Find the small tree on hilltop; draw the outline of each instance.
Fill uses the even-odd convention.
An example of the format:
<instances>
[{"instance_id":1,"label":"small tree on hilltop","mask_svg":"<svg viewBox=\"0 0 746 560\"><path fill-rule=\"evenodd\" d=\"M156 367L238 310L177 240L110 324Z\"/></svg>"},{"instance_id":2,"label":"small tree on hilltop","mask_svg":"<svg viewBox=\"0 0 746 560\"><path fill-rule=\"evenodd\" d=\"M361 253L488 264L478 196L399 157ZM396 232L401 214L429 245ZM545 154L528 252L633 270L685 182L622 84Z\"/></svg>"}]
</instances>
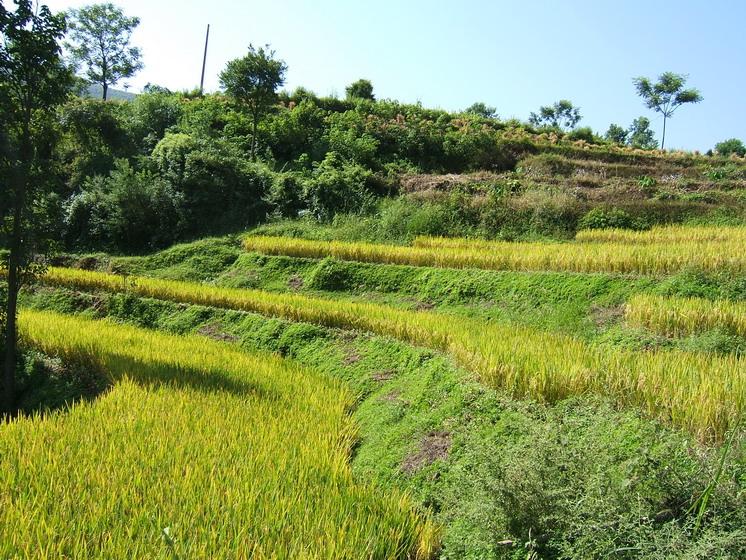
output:
<instances>
[{"instance_id":1,"label":"small tree on hilltop","mask_svg":"<svg viewBox=\"0 0 746 560\"><path fill-rule=\"evenodd\" d=\"M130 39L133 31L141 21L136 17L126 17L121 9L110 3L93 5L69 11L70 42L65 43L75 63L84 65L86 78L92 83L99 84L102 88L102 98L106 101L109 87L124 79L130 77L143 68L140 48L130 46Z\"/></svg>"},{"instance_id":2,"label":"small tree on hilltop","mask_svg":"<svg viewBox=\"0 0 746 560\"><path fill-rule=\"evenodd\" d=\"M465 113L477 115L485 118L496 119L497 117L496 108L491 106L486 105L484 102L476 102L464 110Z\"/></svg>"},{"instance_id":3,"label":"small tree on hilltop","mask_svg":"<svg viewBox=\"0 0 746 560\"><path fill-rule=\"evenodd\" d=\"M740 139L732 138L716 144L715 149L719 155L728 156L734 154L742 157L746 156L746 146Z\"/></svg>"},{"instance_id":4,"label":"small tree on hilltop","mask_svg":"<svg viewBox=\"0 0 746 560\"><path fill-rule=\"evenodd\" d=\"M228 62L225 69L220 73L220 84L227 94L248 107L252 117L252 137L250 151L252 161L256 159L256 140L258 123L263 116L267 114L277 100L277 89L284 84L287 67L284 61L275 58L275 52L267 46L256 49L250 44L248 54L243 57Z\"/></svg>"},{"instance_id":5,"label":"small tree on hilltop","mask_svg":"<svg viewBox=\"0 0 746 560\"><path fill-rule=\"evenodd\" d=\"M641 149L650 150L655 149L659 146L655 138L655 133L650 127L650 121L648 118L641 116L634 120L628 131L628 142L632 147Z\"/></svg>"},{"instance_id":6,"label":"small tree on hilltop","mask_svg":"<svg viewBox=\"0 0 746 560\"><path fill-rule=\"evenodd\" d=\"M56 106L63 102L68 95L72 84L72 76L62 60L59 44L65 29L64 17L52 14L46 6L37 7L31 0L15 0L16 12L9 12L0 5L0 183L3 187L0 210L0 246L7 246L8 252L1 256L0 264L7 272L7 289L4 295L5 311L1 315L5 324L3 378L3 411L13 412L15 405L15 376L17 353L17 298L22 283L40 271L33 259L44 238L38 206L49 180L49 159L51 155L52 138L50 118Z\"/></svg>"},{"instance_id":7,"label":"small tree on hilltop","mask_svg":"<svg viewBox=\"0 0 746 560\"><path fill-rule=\"evenodd\" d=\"M622 146L627 143L628 135L628 131L622 127L616 124L612 123L607 131L605 135L606 140Z\"/></svg>"},{"instance_id":8,"label":"small tree on hilltop","mask_svg":"<svg viewBox=\"0 0 746 560\"><path fill-rule=\"evenodd\" d=\"M375 97L373 91L373 85L368 79L359 79L346 87L346 95L348 99L363 99L373 101L375 101Z\"/></svg>"},{"instance_id":9,"label":"small tree on hilltop","mask_svg":"<svg viewBox=\"0 0 746 560\"><path fill-rule=\"evenodd\" d=\"M565 130L574 128L582 118L580 114L579 108L575 107L569 100L561 100L550 106L541 106L538 114L533 112L530 115L529 122L536 126L548 126Z\"/></svg>"},{"instance_id":10,"label":"small tree on hilltop","mask_svg":"<svg viewBox=\"0 0 746 560\"><path fill-rule=\"evenodd\" d=\"M638 93L644 100L646 107L662 114L663 118L663 127L661 149L665 147L666 122L681 105L701 102L703 98L698 90L693 88L684 89L688 77L670 72L665 72L658 77L658 83L652 83L647 77L638 77L633 80Z\"/></svg>"}]
</instances>

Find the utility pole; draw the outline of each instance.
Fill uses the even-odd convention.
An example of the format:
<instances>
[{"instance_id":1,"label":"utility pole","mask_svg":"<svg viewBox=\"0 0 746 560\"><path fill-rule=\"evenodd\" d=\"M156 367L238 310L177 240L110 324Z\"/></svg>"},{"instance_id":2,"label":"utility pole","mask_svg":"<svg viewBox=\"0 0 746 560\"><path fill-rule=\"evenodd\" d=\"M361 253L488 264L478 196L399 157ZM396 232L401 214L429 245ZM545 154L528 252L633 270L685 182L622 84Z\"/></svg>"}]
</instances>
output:
<instances>
[{"instance_id":1,"label":"utility pole","mask_svg":"<svg viewBox=\"0 0 746 560\"><path fill-rule=\"evenodd\" d=\"M202 68L200 84L200 95L204 94L203 93L203 88L205 71L207 51L209 38L210 24L208 24L206 34L204 51Z\"/></svg>"}]
</instances>

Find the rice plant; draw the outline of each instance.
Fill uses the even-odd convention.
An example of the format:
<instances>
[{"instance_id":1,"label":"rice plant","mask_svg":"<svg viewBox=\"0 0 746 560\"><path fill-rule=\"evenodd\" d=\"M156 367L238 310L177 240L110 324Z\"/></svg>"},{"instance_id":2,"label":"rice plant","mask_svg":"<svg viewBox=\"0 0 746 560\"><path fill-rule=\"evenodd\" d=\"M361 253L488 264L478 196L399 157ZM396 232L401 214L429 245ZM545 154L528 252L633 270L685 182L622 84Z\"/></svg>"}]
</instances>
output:
<instances>
[{"instance_id":1,"label":"rice plant","mask_svg":"<svg viewBox=\"0 0 746 560\"><path fill-rule=\"evenodd\" d=\"M641 294L633 297L625 307L625 321L632 326L643 327L663 335L675 337L685 336L715 329L737 336L746 337L746 303L723 300L714 301L698 298L665 297Z\"/></svg>"},{"instance_id":2,"label":"rice plant","mask_svg":"<svg viewBox=\"0 0 746 560\"><path fill-rule=\"evenodd\" d=\"M708 271L727 269L737 272L746 272L746 255L741 241L735 240L708 244L686 243L679 244L657 243L637 245L626 243L524 243L464 239L423 237L415 239L413 247L407 247L364 243L308 240L295 238L251 236L244 238L244 249L266 254L313 258L334 257L339 259L363 262L449 268L472 268L498 270L539 271L602 272L629 274L669 274L685 268L696 268Z\"/></svg>"},{"instance_id":3,"label":"rice plant","mask_svg":"<svg viewBox=\"0 0 746 560\"><path fill-rule=\"evenodd\" d=\"M637 231L613 228L606 229L584 230L577 232L575 239L580 242L617 243L632 243L636 244L649 243L700 243L738 241L746 244L746 227L740 226L685 226L674 225L670 226L654 226L648 231Z\"/></svg>"},{"instance_id":4,"label":"rice plant","mask_svg":"<svg viewBox=\"0 0 746 560\"><path fill-rule=\"evenodd\" d=\"M249 354L203 337L167 335L138 328L44 312L23 311L19 320L24 343L95 369L111 377L112 389L97 400L44 416L21 417L0 426L0 558L430 558L438 543L438 529L403 496L354 481L347 461L356 430L347 412L353 401L346 389L323 375L268 354Z\"/></svg>"},{"instance_id":5,"label":"rice plant","mask_svg":"<svg viewBox=\"0 0 746 560\"><path fill-rule=\"evenodd\" d=\"M591 391L615 398L619 404L637 407L650 416L687 429L704 439L721 437L734 423L746 404L746 362L733 356L702 355L677 351L633 352L591 345L565 335L542 332L531 328L490 323L474 319L449 317L438 313L410 311L377 304L346 302L294 294L279 294L257 290L224 288L185 282L136 277L128 288L138 295L188 303L229 308L341 328L365 330L449 353L463 366L477 373L485 383L508 390L517 396L528 396L549 402ZM121 291L122 277L81 270L51 269L44 280L50 284L87 289Z\"/></svg>"}]
</instances>

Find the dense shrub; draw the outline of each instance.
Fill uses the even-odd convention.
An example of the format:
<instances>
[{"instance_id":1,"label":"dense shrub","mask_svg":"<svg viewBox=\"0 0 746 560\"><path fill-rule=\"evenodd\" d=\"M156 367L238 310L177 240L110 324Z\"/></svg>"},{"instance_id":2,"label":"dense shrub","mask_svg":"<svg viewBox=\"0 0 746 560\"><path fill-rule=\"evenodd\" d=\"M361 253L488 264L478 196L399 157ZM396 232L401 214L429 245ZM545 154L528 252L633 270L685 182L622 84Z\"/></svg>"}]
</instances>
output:
<instances>
[{"instance_id":1,"label":"dense shrub","mask_svg":"<svg viewBox=\"0 0 746 560\"><path fill-rule=\"evenodd\" d=\"M715 149L720 155L727 156L734 154L742 157L746 156L746 146L740 139L732 138L716 144Z\"/></svg>"},{"instance_id":2,"label":"dense shrub","mask_svg":"<svg viewBox=\"0 0 746 560\"><path fill-rule=\"evenodd\" d=\"M66 204L65 229L66 240L69 245L84 248L103 248L121 251L137 251L165 246L177 240L184 226L180 210L180 197L166 181L146 171L136 171L124 160L119 160L109 176L94 176L86 182L82 191L72 197Z\"/></svg>"},{"instance_id":3,"label":"dense shrub","mask_svg":"<svg viewBox=\"0 0 746 560\"><path fill-rule=\"evenodd\" d=\"M182 102L179 97L162 90L156 90L152 92L139 95L131 102L129 116L132 135L136 140L141 154L149 154L169 130L177 126L183 115Z\"/></svg>"},{"instance_id":4,"label":"dense shrub","mask_svg":"<svg viewBox=\"0 0 746 560\"><path fill-rule=\"evenodd\" d=\"M297 217L300 211L305 208L304 191L304 182L302 176L296 173L282 173L274 176L267 196L267 201L275 212L282 217Z\"/></svg>"},{"instance_id":5,"label":"dense shrub","mask_svg":"<svg viewBox=\"0 0 746 560\"><path fill-rule=\"evenodd\" d=\"M596 207L591 210L582 217L578 225L579 229L599 229L614 228L633 229L637 230L646 228L648 226L639 218L634 218L627 212L623 210L615 208Z\"/></svg>"},{"instance_id":6,"label":"dense shrub","mask_svg":"<svg viewBox=\"0 0 746 560\"><path fill-rule=\"evenodd\" d=\"M62 138L60 145L60 155L66 166L70 185L74 188L79 187L88 177L99 174L104 175L113 169L115 159L133 155L132 137L127 125L126 113L129 106L120 102L106 102L88 99L77 99L63 106L59 115Z\"/></svg>"},{"instance_id":7,"label":"dense shrub","mask_svg":"<svg viewBox=\"0 0 746 560\"><path fill-rule=\"evenodd\" d=\"M230 145L224 142L196 138L182 134L167 134L153 151L152 162L159 175L170 183L180 199L180 212L183 217L183 234L187 236L225 232L250 226L265 218L268 208L263 196L269 192L274 175L261 165L251 163Z\"/></svg>"},{"instance_id":8,"label":"dense shrub","mask_svg":"<svg viewBox=\"0 0 746 560\"><path fill-rule=\"evenodd\" d=\"M321 220L329 220L337 213L362 213L372 209L375 202L372 173L360 165L344 160L337 152L330 152L323 161L315 169L311 178L307 181L305 195L310 209L314 216Z\"/></svg>"}]
</instances>

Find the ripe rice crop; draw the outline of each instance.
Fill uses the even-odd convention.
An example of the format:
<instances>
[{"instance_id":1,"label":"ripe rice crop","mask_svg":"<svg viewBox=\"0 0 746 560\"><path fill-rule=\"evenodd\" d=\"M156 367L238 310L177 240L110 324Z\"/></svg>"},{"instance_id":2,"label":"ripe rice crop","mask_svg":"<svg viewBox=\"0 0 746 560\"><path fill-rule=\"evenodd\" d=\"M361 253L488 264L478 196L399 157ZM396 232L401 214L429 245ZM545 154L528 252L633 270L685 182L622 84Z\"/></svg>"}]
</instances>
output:
<instances>
[{"instance_id":1,"label":"ripe rice crop","mask_svg":"<svg viewBox=\"0 0 746 560\"><path fill-rule=\"evenodd\" d=\"M412 247L347 242L319 241L281 237L255 237L244 237L244 249L266 254L313 258L333 257L351 261L449 268L472 268L498 270L600 272L631 274L666 274L690 267L711 271L725 268L739 272L746 272L746 254L740 241L730 241L709 245L705 248L700 244L673 244L665 243L638 245L619 243L525 243L444 238L417 238Z\"/></svg>"},{"instance_id":2,"label":"ripe rice crop","mask_svg":"<svg viewBox=\"0 0 746 560\"><path fill-rule=\"evenodd\" d=\"M347 412L354 399L344 388L323 375L266 353L249 354L203 337L167 335L134 327L43 312L24 311L19 318L24 343L108 374L114 383L110 391L92 402L79 403L62 412L18 418L0 426L0 558L246 558L430 558L438 543L436 526L415 511L408 498L354 481L347 461L356 430Z\"/></svg>"},{"instance_id":3,"label":"ripe rice crop","mask_svg":"<svg viewBox=\"0 0 746 560\"><path fill-rule=\"evenodd\" d=\"M623 243L643 244L648 243L702 243L735 241L737 242L746 243L746 226L654 226L648 231L634 231L626 229L618 229L614 228L604 229L584 230L577 232L575 239L580 242Z\"/></svg>"},{"instance_id":4,"label":"ripe rice crop","mask_svg":"<svg viewBox=\"0 0 746 560\"><path fill-rule=\"evenodd\" d=\"M295 294L279 294L256 290L224 288L192 283L139 277L128 283L128 289L138 295L188 303L229 308L341 328L365 330L450 353L463 366L477 373L485 383L506 389L517 396L529 396L550 402L591 391L613 397L619 404L637 407L649 415L685 428L703 438L720 437L735 423L746 403L746 363L733 356L702 355L678 351L634 352L593 346L568 336L543 332L527 327L491 323L465 318L454 318L435 313L403 310L384 305L338 301ZM47 283L85 289L122 290L123 279L109 274L67 269L51 269L45 279Z\"/></svg>"},{"instance_id":5,"label":"ripe rice crop","mask_svg":"<svg viewBox=\"0 0 746 560\"><path fill-rule=\"evenodd\" d=\"M697 298L662 297L651 295L636 295L628 303L625 310L625 320L632 326L643 327L667 336L684 336L715 329L737 336L746 337L746 303L723 300L713 301Z\"/></svg>"}]
</instances>

